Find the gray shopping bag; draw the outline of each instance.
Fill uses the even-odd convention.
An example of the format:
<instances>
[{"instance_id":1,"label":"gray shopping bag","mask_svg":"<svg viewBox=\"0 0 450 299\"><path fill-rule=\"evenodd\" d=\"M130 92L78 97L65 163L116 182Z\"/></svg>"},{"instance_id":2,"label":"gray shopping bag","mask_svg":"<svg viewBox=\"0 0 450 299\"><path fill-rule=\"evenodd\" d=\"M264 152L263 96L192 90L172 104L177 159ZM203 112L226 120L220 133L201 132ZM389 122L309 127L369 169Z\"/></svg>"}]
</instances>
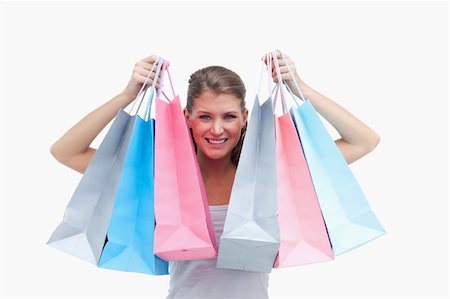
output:
<instances>
[{"instance_id":1,"label":"gray shopping bag","mask_svg":"<svg viewBox=\"0 0 450 299\"><path fill-rule=\"evenodd\" d=\"M133 103L129 113L120 109L110 128L95 154L91 160L66 209L62 223L54 231L47 244L86 261L98 265L102 251L107 239L107 232L113 209L120 178L136 120L141 104L145 101L148 88L147 84L149 77L156 65L153 66ZM157 67L156 77L158 76L163 59L159 57ZM155 80L150 89L150 98L152 97L156 82ZM138 102L139 104L135 114L131 117L131 113Z\"/></svg>"},{"instance_id":2,"label":"gray shopping bag","mask_svg":"<svg viewBox=\"0 0 450 299\"><path fill-rule=\"evenodd\" d=\"M258 96L256 96L234 181L223 232L220 241L217 263L217 268L223 268L270 273L274 263L280 244L280 238L277 217L277 186L276 167L274 114L271 97L260 106Z\"/></svg>"},{"instance_id":3,"label":"gray shopping bag","mask_svg":"<svg viewBox=\"0 0 450 299\"><path fill-rule=\"evenodd\" d=\"M118 113L104 139L86 169L65 211L62 223L54 231L47 244L72 255L94 264L98 263L105 242L108 224L112 211L115 191L117 187L117 183L124 160L124 155L126 151L126 146L129 142L132 126L131 116L121 109Z\"/></svg>"}]
</instances>

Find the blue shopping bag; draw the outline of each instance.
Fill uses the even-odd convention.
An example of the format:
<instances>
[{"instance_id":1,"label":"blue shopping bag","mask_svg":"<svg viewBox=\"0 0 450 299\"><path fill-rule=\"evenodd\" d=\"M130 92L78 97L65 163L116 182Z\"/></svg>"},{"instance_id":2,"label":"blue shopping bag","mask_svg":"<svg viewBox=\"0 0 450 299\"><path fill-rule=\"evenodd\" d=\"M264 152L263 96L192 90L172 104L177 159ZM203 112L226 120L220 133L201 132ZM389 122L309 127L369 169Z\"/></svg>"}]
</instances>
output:
<instances>
[{"instance_id":1,"label":"blue shopping bag","mask_svg":"<svg viewBox=\"0 0 450 299\"><path fill-rule=\"evenodd\" d=\"M371 208L362 190L343 156L332 138L320 119L318 114L309 100L305 99L295 79L293 80L304 102L299 106L292 91L286 86L298 107L291 108L290 112L295 124L317 195L334 254L338 255L360 246L385 234L385 230Z\"/></svg>"},{"instance_id":2,"label":"blue shopping bag","mask_svg":"<svg viewBox=\"0 0 450 299\"><path fill-rule=\"evenodd\" d=\"M130 113L120 109L105 137L89 163L65 211L63 220L54 231L47 243L49 245L93 264L98 265L104 245L113 208L118 185L127 150L133 130L133 126L131 112L137 103L141 105L148 89L144 92L148 77L134 101Z\"/></svg>"},{"instance_id":3,"label":"blue shopping bag","mask_svg":"<svg viewBox=\"0 0 450 299\"><path fill-rule=\"evenodd\" d=\"M155 124L154 120L148 117L152 102L153 92L156 83L156 79L150 90L150 94L144 118L136 113L130 120L133 129L126 153L124 165L122 169L111 218L108 229L107 240L100 259L98 267L131 272L136 272L157 275L168 274L168 263L156 256L153 251L155 222L154 213L154 130ZM160 59L155 79L158 76L162 60Z\"/></svg>"}]
</instances>

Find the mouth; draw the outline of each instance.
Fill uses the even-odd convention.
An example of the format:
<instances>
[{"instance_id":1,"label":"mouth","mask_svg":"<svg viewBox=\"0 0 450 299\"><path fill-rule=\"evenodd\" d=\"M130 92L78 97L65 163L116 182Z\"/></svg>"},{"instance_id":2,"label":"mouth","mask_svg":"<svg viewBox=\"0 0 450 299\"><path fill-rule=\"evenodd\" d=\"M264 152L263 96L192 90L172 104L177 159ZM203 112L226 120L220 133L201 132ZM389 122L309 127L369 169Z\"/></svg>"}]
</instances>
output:
<instances>
[{"instance_id":1,"label":"mouth","mask_svg":"<svg viewBox=\"0 0 450 299\"><path fill-rule=\"evenodd\" d=\"M225 143L228 139L226 138L216 139L218 138L205 138L207 142L211 144L218 145Z\"/></svg>"}]
</instances>

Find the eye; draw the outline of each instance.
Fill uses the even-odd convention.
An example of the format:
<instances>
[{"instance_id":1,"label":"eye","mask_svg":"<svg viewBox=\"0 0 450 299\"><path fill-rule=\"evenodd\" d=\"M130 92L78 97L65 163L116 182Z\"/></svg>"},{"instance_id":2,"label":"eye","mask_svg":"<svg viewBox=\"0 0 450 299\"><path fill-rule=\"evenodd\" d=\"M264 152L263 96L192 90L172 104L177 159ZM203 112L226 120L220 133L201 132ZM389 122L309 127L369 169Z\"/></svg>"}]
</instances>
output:
<instances>
[{"instance_id":1,"label":"eye","mask_svg":"<svg viewBox=\"0 0 450 299\"><path fill-rule=\"evenodd\" d=\"M226 114L225 119L233 119L237 117L234 115L227 115Z\"/></svg>"},{"instance_id":2,"label":"eye","mask_svg":"<svg viewBox=\"0 0 450 299\"><path fill-rule=\"evenodd\" d=\"M200 115L199 118L203 120L209 120L210 118L210 116L208 115Z\"/></svg>"}]
</instances>

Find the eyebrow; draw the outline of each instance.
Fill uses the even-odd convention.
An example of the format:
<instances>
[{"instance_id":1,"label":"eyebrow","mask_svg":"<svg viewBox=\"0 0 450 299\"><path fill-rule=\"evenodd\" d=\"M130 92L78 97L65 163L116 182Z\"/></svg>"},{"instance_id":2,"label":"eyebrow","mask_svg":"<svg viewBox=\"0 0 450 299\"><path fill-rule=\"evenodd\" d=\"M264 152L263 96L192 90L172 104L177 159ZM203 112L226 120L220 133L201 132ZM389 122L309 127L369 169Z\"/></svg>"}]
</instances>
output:
<instances>
[{"instance_id":1,"label":"eyebrow","mask_svg":"<svg viewBox=\"0 0 450 299\"><path fill-rule=\"evenodd\" d=\"M237 114L239 113L236 111L230 111L223 114L234 114L232 113ZM212 114L212 113L205 111L197 111L197 113Z\"/></svg>"}]
</instances>

